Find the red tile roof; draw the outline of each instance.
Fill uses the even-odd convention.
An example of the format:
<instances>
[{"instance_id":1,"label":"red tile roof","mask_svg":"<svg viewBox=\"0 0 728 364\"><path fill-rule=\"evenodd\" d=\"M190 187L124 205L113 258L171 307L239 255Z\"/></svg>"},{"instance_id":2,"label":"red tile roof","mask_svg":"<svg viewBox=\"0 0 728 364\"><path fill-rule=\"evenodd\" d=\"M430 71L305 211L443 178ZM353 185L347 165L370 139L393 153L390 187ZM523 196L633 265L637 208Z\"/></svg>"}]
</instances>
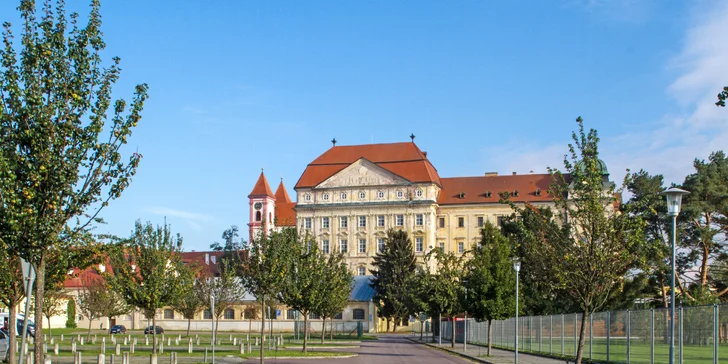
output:
<instances>
[{"instance_id":1,"label":"red tile roof","mask_svg":"<svg viewBox=\"0 0 728 364\"><path fill-rule=\"evenodd\" d=\"M489 203L497 203L501 200L499 194L503 192L509 192L513 202L546 202L554 200L548 192L553 177L548 174L527 174L525 175L487 176L469 177L441 178L442 188L438 197L438 205Z\"/></svg>"},{"instance_id":2,"label":"red tile roof","mask_svg":"<svg viewBox=\"0 0 728 364\"><path fill-rule=\"evenodd\" d=\"M290 203L292 202L287 192L282 180L281 181L275 193L276 203Z\"/></svg>"},{"instance_id":3,"label":"red tile roof","mask_svg":"<svg viewBox=\"0 0 728 364\"><path fill-rule=\"evenodd\" d=\"M308 165L294 188L305 188L314 187L361 158L366 159L391 172L412 182L432 182L440 185L440 178L435 168L426 157L426 153L421 151L414 142L404 142L400 143L378 144L343 146L334 146L325 152Z\"/></svg>"},{"instance_id":4,"label":"red tile roof","mask_svg":"<svg viewBox=\"0 0 728 364\"><path fill-rule=\"evenodd\" d=\"M253 189L247 197L256 197L267 196L274 197L270 187L264 174L262 170L261 173Z\"/></svg>"},{"instance_id":5,"label":"red tile roof","mask_svg":"<svg viewBox=\"0 0 728 364\"><path fill-rule=\"evenodd\" d=\"M276 201L275 208L275 226L296 226L296 213L294 209L297 203L293 202L280 202Z\"/></svg>"}]
</instances>

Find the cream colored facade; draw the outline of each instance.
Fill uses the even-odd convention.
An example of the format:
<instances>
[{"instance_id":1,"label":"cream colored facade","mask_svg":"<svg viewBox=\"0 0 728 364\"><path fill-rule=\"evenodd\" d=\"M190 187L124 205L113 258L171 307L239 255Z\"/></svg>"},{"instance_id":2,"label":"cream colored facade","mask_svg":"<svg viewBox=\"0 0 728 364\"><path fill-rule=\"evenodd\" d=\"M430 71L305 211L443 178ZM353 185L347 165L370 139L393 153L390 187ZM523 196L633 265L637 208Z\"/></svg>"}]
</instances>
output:
<instances>
[{"instance_id":1,"label":"cream colored facade","mask_svg":"<svg viewBox=\"0 0 728 364\"><path fill-rule=\"evenodd\" d=\"M344 251L347 263L354 275L368 275L374 257L388 230L392 228L406 230L410 237L417 256L422 257L436 246L437 197L440 189L435 183L412 183L364 159L361 159L313 188L297 189L296 221L300 234L308 234L314 238L324 252Z\"/></svg>"}]
</instances>

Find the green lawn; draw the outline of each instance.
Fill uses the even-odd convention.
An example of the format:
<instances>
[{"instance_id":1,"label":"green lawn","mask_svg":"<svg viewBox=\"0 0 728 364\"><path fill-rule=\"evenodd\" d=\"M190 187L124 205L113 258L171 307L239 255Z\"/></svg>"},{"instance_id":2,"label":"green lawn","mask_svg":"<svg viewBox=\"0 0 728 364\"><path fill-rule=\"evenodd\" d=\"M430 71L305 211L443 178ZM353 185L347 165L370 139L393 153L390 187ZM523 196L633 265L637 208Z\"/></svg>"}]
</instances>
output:
<instances>
[{"instance_id":1,"label":"green lawn","mask_svg":"<svg viewBox=\"0 0 728 364\"><path fill-rule=\"evenodd\" d=\"M552 342L547 338L542 339L540 350L538 340L529 341L529 337L519 342L519 351L548 354L560 357L562 353L560 338L554 338ZM707 345L683 345L683 362L687 364L712 364L713 344ZM637 339L631 339L630 344L630 364L650 364L652 355L650 343ZM599 362L607 362L607 339L595 339L591 341L591 356L590 352L590 342L587 337L584 348L584 357L593 359ZM627 363L627 339L611 339L609 345L609 363ZM669 345L656 341L654 345L654 363L668 363ZM574 339L564 339L564 357L574 357ZM719 357L728 357L728 344L720 344L719 349ZM512 350L513 346L512 339L505 348ZM499 347L499 343L493 342L494 347ZM678 347L676 346L676 357L678 354Z\"/></svg>"}]
</instances>

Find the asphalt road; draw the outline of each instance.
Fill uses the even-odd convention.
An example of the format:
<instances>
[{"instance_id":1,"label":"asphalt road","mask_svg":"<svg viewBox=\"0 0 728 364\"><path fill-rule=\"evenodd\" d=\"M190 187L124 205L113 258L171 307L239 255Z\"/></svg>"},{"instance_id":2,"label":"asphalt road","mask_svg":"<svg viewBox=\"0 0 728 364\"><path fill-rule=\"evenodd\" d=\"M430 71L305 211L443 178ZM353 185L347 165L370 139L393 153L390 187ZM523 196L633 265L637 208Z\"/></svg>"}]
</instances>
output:
<instances>
[{"instance_id":1,"label":"asphalt road","mask_svg":"<svg viewBox=\"0 0 728 364\"><path fill-rule=\"evenodd\" d=\"M389 336L379 336L379 340L373 341L363 341L359 349L342 349L339 351L353 352L358 354L357 357L341 359L293 359L289 360L277 359L270 357L266 358L266 363L275 364L298 364L315 363L338 364L394 364L407 363L430 364L445 364L449 363L456 364L472 363L473 362L451 355L439 350L432 349L420 344L413 343L400 335L393 335ZM245 362L253 362L251 359Z\"/></svg>"}]
</instances>

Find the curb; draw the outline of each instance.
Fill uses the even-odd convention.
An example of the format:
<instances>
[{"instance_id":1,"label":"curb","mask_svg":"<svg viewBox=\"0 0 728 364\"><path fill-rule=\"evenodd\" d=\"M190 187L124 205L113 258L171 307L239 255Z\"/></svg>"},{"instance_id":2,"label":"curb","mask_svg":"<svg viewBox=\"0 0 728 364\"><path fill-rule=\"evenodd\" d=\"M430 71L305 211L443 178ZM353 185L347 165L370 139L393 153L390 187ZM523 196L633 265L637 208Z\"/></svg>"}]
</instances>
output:
<instances>
[{"instance_id":1,"label":"curb","mask_svg":"<svg viewBox=\"0 0 728 364\"><path fill-rule=\"evenodd\" d=\"M420 342L410 338L406 339L417 344L421 344L434 349L443 351L459 356L463 358L482 363L487 364L496 364L496 363L483 359L463 353L451 350L442 347L436 346L426 342Z\"/></svg>"},{"instance_id":2,"label":"curb","mask_svg":"<svg viewBox=\"0 0 728 364\"><path fill-rule=\"evenodd\" d=\"M351 355L329 356L313 356L299 357L271 356L266 356L266 359L281 360L295 360L320 359L318 360L325 359L337 359L350 358L358 356L358 354ZM256 358L248 358L243 360L260 360L257 356Z\"/></svg>"}]
</instances>

